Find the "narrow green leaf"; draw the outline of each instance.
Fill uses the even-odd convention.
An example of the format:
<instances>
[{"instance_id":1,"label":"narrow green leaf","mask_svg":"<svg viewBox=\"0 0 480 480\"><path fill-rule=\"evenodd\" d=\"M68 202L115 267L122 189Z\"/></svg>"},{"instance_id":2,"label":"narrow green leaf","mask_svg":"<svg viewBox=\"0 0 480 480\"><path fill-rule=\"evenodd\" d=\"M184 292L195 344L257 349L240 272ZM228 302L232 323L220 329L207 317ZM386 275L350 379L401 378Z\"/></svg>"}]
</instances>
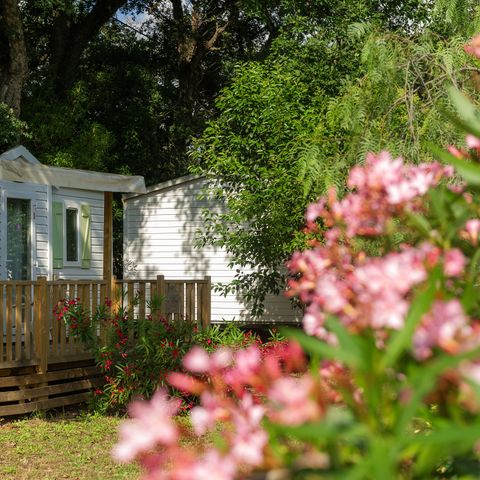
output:
<instances>
[{"instance_id":1,"label":"narrow green leaf","mask_svg":"<svg viewBox=\"0 0 480 480\"><path fill-rule=\"evenodd\" d=\"M469 448L480 439L480 423L478 420L469 426L462 426L457 422L452 422L444 426L440 429L435 430L426 435L419 436L414 440L422 445L431 444L439 446L442 445L449 445L452 449L455 445L462 444L462 448Z\"/></svg>"},{"instance_id":2,"label":"narrow green leaf","mask_svg":"<svg viewBox=\"0 0 480 480\"><path fill-rule=\"evenodd\" d=\"M446 111L442 111L442 114L454 125L462 132L469 133L475 136L480 137L480 130L474 127L470 124L456 115L450 112Z\"/></svg>"},{"instance_id":3,"label":"narrow green leaf","mask_svg":"<svg viewBox=\"0 0 480 480\"><path fill-rule=\"evenodd\" d=\"M374 437L371 446L370 458L372 471L372 478L386 480L394 480L397 478L395 470L396 470L393 458L394 456L392 450L396 447L384 438L378 437Z\"/></svg>"},{"instance_id":4,"label":"narrow green leaf","mask_svg":"<svg viewBox=\"0 0 480 480\"><path fill-rule=\"evenodd\" d=\"M465 311L467 312L474 306L476 301L478 298L479 289L477 285L477 274L478 266L480 259L480 249L477 249L470 262L469 270L468 281L465 286L461 300L462 305Z\"/></svg>"},{"instance_id":5,"label":"narrow green leaf","mask_svg":"<svg viewBox=\"0 0 480 480\"><path fill-rule=\"evenodd\" d=\"M431 234L432 228L430 224L426 218L422 215L417 213L407 211L407 219L411 225L417 228L417 230L428 238Z\"/></svg>"},{"instance_id":6,"label":"narrow green leaf","mask_svg":"<svg viewBox=\"0 0 480 480\"><path fill-rule=\"evenodd\" d=\"M411 381L411 389L413 393L409 402L402 411L396 426L396 433L400 439L405 435L407 426L415 415L419 406L423 401L425 397L433 388L438 378L445 370L455 367L463 361L471 359L478 359L480 352L480 348L479 348L453 356L446 354L435 360L429 363L422 364L417 370L415 374L410 375Z\"/></svg>"},{"instance_id":7,"label":"narrow green leaf","mask_svg":"<svg viewBox=\"0 0 480 480\"><path fill-rule=\"evenodd\" d=\"M452 86L448 90L449 95L456 109L459 116L472 127L480 132L480 114L476 107L472 103L466 96L457 89Z\"/></svg>"},{"instance_id":8,"label":"narrow green leaf","mask_svg":"<svg viewBox=\"0 0 480 480\"><path fill-rule=\"evenodd\" d=\"M461 303L464 310L467 312L474 306L475 302L478 297L478 288L475 286L473 281L469 281L465 286L461 299Z\"/></svg>"},{"instance_id":9,"label":"narrow green leaf","mask_svg":"<svg viewBox=\"0 0 480 480\"><path fill-rule=\"evenodd\" d=\"M480 165L463 159L459 159L450 153L435 145L430 144L429 147L435 157L444 163L454 166L459 175L463 177L466 182L472 185L479 186L480 184Z\"/></svg>"},{"instance_id":10,"label":"narrow green leaf","mask_svg":"<svg viewBox=\"0 0 480 480\"><path fill-rule=\"evenodd\" d=\"M431 201L432 209L439 221L442 226L444 226L447 220L447 216L448 206L446 203L445 187L440 187L435 189L431 189L429 192L429 196Z\"/></svg>"},{"instance_id":11,"label":"narrow green leaf","mask_svg":"<svg viewBox=\"0 0 480 480\"><path fill-rule=\"evenodd\" d=\"M340 348L334 347L321 340L308 335L297 329L285 328L287 329L281 329L282 334L298 342L304 349L307 353L319 356L319 357L343 362L349 366L357 368L358 366L358 359L355 354Z\"/></svg>"},{"instance_id":12,"label":"narrow green leaf","mask_svg":"<svg viewBox=\"0 0 480 480\"><path fill-rule=\"evenodd\" d=\"M337 336L341 348L354 356L359 367L364 369L366 366L365 343L362 337L357 334L350 333L340 322L336 317L329 317L326 322L327 327Z\"/></svg>"}]
</instances>

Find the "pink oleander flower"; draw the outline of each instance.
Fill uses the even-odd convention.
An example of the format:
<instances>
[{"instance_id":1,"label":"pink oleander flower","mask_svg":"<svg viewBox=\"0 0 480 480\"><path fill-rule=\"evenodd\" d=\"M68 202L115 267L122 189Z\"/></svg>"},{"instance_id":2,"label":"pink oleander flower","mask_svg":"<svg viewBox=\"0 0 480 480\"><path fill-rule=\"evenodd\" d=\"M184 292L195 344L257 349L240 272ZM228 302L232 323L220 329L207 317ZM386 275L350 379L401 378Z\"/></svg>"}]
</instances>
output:
<instances>
[{"instance_id":1,"label":"pink oleander flower","mask_svg":"<svg viewBox=\"0 0 480 480\"><path fill-rule=\"evenodd\" d=\"M262 361L260 351L256 345L251 345L250 347L237 351L234 358L234 366L225 373L224 379L234 390L238 395L243 390L245 385L251 385L259 381L259 373L262 367Z\"/></svg>"},{"instance_id":2,"label":"pink oleander flower","mask_svg":"<svg viewBox=\"0 0 480 480\"><path fill-rule=\"evenodd\" d=\"M471 330L468 324L468 320L458 299L446 301L435 301L430 312L424 316L420 325L415 332L413 339L413 349L415 357L419 360L424 360L430 357L433 352L433 348L438 347L449 353L456 353L460 348L463 338L469 335Z\"/></svg>"},{"instance_id":3,"label":"pink oleander flower","mask_svg":"<svg viewBox=\"0 0 480 480\"><path fill-rule=\"evenodd\" d=\"M186 369L193 373L204 373L228 367L232 362L233 358L230 350L226 348L220 348L214 352L211 356L202 348L198 346L194 346L183 359L183 363Z\"/></svg>"},{"instance_id":4,"label":"pink oleander flower","mask_svg":"<svg viewBox=\"0 0 480 480\"><path fill-rule=\"evenodd\" d=\"M238 408L232 410L232 417L234 428L232 437L231 455L240 465L259 466L263 463L264 455L263 451L268 442L268 436L261 426L261 422L265 414L266 409L263 405L255 404L251 395L246 393L238 404Z\"/></svg>"},{"instance_id":5,"label":"pink oleander flower","mask_svg":"<svg viewBox=\"0 0 480 480\"><path fill-rule=\"evenodd\" d=\"M478 240L480 231L480 219L471 219L466 222L464 229L460 232L460 236L471 243L471 244L475 246L478 244Z\"/></svg>"},{"instance_id":6,"label":"pink oleander flower","mask_svg":"<svg viewBox=\"0 0 480 480\"><path fill-rule=\"evenodd\" d=\"M304 315L303 320L303 326L306 333L312 336L315 336L322 339L327 340L328 332L324 325L326 318L325 314L321 311L315 306L310 305L307 309Z\"/></svg>"},{"instance_id":7,"label":"pink oleander flower","mask_svg":"<svg viewBox=\"0 0 480 480\"><path fill-rule=\"evenodd\" d=\"M315 399L314 393L315 383L314 379L310 375L306 374L299 378L289 377L283 377L276 380L273 384L268 393L269 400L273 402L274 410L270 414L270 418L274 421L286 425L299 425L319 418L322 412L319 404Z\"/></svg>"},{"instance_id":8,"label":"pink oleander flower","mask_svg":"<svg viewBox=\"0 0 480 480\"><path fill-rule=\"evenodd\" d=\"M224 407L216 396L211 391L205 391L200 395L201 406L197 406L192 409L190 414L193 427L196 435L200 436L214 428L217 421L224 419L227 413Z\"/></svg>"},{"instance_id":9,"label":"pink oleander flower","mask_svg":"<svg viewBox=\"0 0 480 480\"><path fill-rule=\"evenodd\" d=\"M211 359L207 352L202 348L198 346L194 346L185 356L183 359L183 364L188 371L195 373L201 373L208 372L211 367Z\"/></svg>"},{"instance_id":10,"label":"pink oleander flower","mask_svg":"<svg viewBox=\"0 0 480 480\"><path fill-rule=\"evenodd\" d=\"M424 242L419 248L405 247L401 252L393 252L383 257L366 258L361 255L355 259L351 256L338 253L343 251L329 247L320 247L306 253L303 260L307 266L307 272L298 280L291 280L290 285L291 293L298 293L300 298L307 306L304 319L304 330L335 345L337 339L324 328L324 320L327 315L336 315L344 325L356 331L371 327L375 329L401 329L409 307L409 295L413 287L425 281L427 277L427 268L435 265L440 257L440 250ZM316 253L320 258L322 269L308 269L309 264L316 264L314 259ZM291 270L301 264L301 260L297 258L295 263L290 264ZM327 262L327 256L330 252L332 258Z\"/></svg>"},{"instance_id":11,"label":"pink oleander flower","mask_svg":"<svg viewBox=\"0 0 480 480\"><path fill-rule=\"evenodd\" d=\"M391 218L408 208L416 209L418 201L430 188L438 184L442 177L448 177L452 175L452 168L444 167L436 162L421 164L417 166L404 165L401 158L393 159L388 152L382 152L377 155L368 153L364 166L354 167L350 173L347 184L354 191L345 196L342 200L338 201L333 197L328 202L322 199L307 211L307 221L310 225L317 216L322 218L328 227L342 224L347 237L351 238L357 235L379 235L383 233L386 225Z\"/></svg>"},{"instance_id":12,"label":"pink oleander flower","mask_svg":"<svg viewBox=\"0 0 480 480\"><path fill-rule=\"evenodd\" d=\"M322 215L325 210L325 205L326 203L324 199L320 199L319 201L315 203L311 203L307 208L305 216L305 221L306 219L307 223L312 223L318 218Z\"/></svg>"},{"instance_id":13,"label":"pink oleander flower","mask_svg":"<svg viewBox=\"0 0 480 480\"><path fill-rule=\"evenodd\" d=\"M471 39L469 43L465 45L464 49L467 53L477 57L478 58L480 58L480 35L477 35Z\"/></svg>"},{"instance_id":14,"label":"pink oleander flower","mask_svg":"<svg viewBox=\"0 0 480 480\"><path fill-rule=\"evenodd\" d=\"M466 260L464 254L459 249L455 248L449 250L445 252L444 257L444 275L452 277L457 277L461 276L464 272Z\"/></svg>"},{"instance_id":15,"label":"pink oleander flower","mask_svg":"<svg viewBox=\"0 0 480 480\"><path fill-rule=\"evenodd\" d=\"M209 449L201 458L191 465L187 476L179 480L233 480L237 471L237 466L234 460L229 456L222 455L215 449ZM177 477L172 477L172 480L177 480Z\"/></svg>"},{"instance_id":16,"label":"pink oleander flower","mask_svg":"<svg viewBox=\"0 0 480 480\"><path fill-rule=\"evenodd\" d=\"M460 149L453 145L449 145L447 148L448 151L455 157L459 159L463 159L468 157L468 154L464 151Z\"/></svg>"},{"instance_id":17,"label":"pink oleander flower","mask_svg":"<svg viewBox=\"0 0 480 480\"><path fill-rule=\"evenodd\" d=\"M138 455L149 451L159 445L167 446L176 444L179 436L179 432L176 424L172 421L172 416L178 413L181 403L180 399L169 399L164 390L159 390L150 401L136 401L131 404L129 408L131 419L124 422L120 427L120 441L114 448L113 453L113 457L120 462L127 463L131 461Z\"/></svg>"},{"instance_id":18,"label":"pink oleander flower","mask_svg":"<svg viewBox=\"0 0 480 480\"><path fill-rule=\"evenodd\" d=\"M466 144L468 148L478 150L480 149L480 139L475 136L471 134L467 134L465 138Z\"/></svg>"}]
</instances>

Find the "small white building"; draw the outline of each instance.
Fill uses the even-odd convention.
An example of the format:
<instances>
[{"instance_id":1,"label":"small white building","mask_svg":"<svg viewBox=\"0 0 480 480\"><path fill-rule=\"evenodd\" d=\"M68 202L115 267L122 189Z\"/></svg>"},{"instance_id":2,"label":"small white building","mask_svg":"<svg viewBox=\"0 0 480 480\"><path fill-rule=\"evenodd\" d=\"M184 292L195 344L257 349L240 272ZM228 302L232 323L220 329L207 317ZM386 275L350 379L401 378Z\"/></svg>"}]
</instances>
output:
<instances>
[{"instance_id":1,"label":"small white building","mask_svg":"<svg viewBox=\"0 0 480 480\"><path fill-rule=\"evenodd\" d=\"M198 198L207 182L205 178L190 175L149 187L145 194L134 194L124 195L124 278L136 279L153 278L160 273L166 277L191 280L210 276L213 288L217 283L228 283L234 279L236 269L228 267L230 259L224 250L210 246L195 249L196 232L203 226L202 210L206 209L217 210L222 206L215 201ZM295 323L301 320L301 313L291 307L290 302L282 295L269 297L266 302L266 311L261 319L252 319L248 306L238 294L231 294L224 296L213 289L211 300L211 323L236 320L247 323Z\"/></svg>"},{"instance_id":2,"label":"small white building","mask_svg":"<svg viewBox=\"0 0 480 480\"><path fill-rule=\"evenodd\" d=\"M22 145L0 155L0 280L34 280L41 275L50 279L103 279L104 241L104 204L105 192L145 192L143 177L133 177L47 166L42 164Z\"/></svg>"}]
</instances>

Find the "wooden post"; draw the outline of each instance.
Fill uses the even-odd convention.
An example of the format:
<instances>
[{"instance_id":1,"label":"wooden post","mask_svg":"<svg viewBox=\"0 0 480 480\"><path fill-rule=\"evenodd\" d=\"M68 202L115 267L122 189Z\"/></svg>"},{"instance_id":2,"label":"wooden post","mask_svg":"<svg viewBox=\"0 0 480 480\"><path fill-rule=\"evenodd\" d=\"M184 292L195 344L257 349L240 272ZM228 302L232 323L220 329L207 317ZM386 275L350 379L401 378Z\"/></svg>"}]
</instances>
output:
<instances>
[{"instance_id":1,"label":"wooden post","mask_svg":"<svg viewBox=\"0 0 480 480\"><path fill-rule=\"evenodd\" d=\"M103 277L107 284L107 297L113 301L114 289L112 290L113 262L113 214L112 210L113 206L113 196L112 192L104 192L104 235L103 258Z\"/></svg>"},{"instance_id":2,"label":"wooden post","mask_svg":"<svg viewBox=\"0 0 480 480\"><path fill-rule=\"evenodd\" d=\"M46 277L38 277L39 290L38 288L39 296L35 300L39 302L39 306L37 310L39 316L36 320L39 329L37 338L39 338L40 344L38 347L38 354L40 358L40 363L38 369L38 373L46 373L48 368L49 331L48 325L49 321L48 300L47 302L48 290L47 280Z\"/></svg>"},{"instance_id":3,"label":"wooden post","mask_svg":"<svg viewBox=\"0 0 480 480\"><path fill-rule=\"evenodd\" d=\"M160 303L160 315L165 318L166 312L166 291L165 280L164 275L157 275L156 290L157 296Z\"/></svg>"},{"instance_id":4,"label":"wooden post","mask_svg":"<svg viewBox=\"0 0 480 480\"><path fill-rule=\"evenodd\" d=\"M119 299L118 292L116 276L112 275L111 276L110 280L107 284L107 288L110 292L111 308L112 315L116 313L122 305L122 298ZM123 284L121 284L121 291L123 291Z\"/></svg>"},{"instance_id":5,"label":"wooden post","mask_svg":"<svg viewBox=\"0 0 480 480\"><path fill-rule=\"evenodd\" d=\"M210 325L211 321L211 276L206 276L202 291L203 295L202 304L202 328L206 328Z\"/></svg>"}]
</instances>

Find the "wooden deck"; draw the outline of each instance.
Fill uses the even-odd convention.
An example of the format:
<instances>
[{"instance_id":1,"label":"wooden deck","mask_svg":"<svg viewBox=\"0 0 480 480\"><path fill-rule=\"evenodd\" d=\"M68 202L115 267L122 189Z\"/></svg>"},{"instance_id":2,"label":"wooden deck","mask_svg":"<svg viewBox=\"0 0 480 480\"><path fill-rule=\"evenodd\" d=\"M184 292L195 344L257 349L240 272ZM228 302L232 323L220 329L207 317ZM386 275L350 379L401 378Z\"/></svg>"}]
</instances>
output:
<instances>
[{"instance_id":1,"label":"wooden deck","mask_svg":"<svg viewBox=\"0 0 480 480\"><path fill-rule=\"evenodd\" d=\"M76 340L63 321L58 321L53 312L55 306L60 300L78 298L87 311L94 312L109 299L113 313L122 308L133 318L145 318L157 310L167 318L176 320L189 319L204 327L210 324L210 304L211 286L209 277L199 280L168 280L160 275L154 279L114 280L110 283L104 280L63 280L47 281L44 277L34 281L0 281L0 329L3 339L0 343L0 416L19 414L42 409L56 407L84 401L99 379L90 355L82 344ZM104 332L98 331L101 339Z\"/></svg>"}]
</instances>

